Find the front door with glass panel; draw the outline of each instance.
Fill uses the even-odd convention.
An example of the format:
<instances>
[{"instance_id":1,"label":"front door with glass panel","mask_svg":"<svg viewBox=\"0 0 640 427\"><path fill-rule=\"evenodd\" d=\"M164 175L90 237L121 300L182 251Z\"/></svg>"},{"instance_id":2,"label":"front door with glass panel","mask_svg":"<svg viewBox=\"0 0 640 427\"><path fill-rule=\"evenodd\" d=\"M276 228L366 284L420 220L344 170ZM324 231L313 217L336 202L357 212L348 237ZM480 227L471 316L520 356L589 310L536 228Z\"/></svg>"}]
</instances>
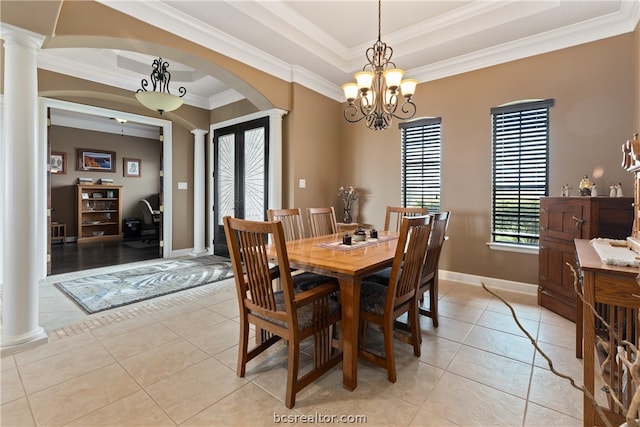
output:
<instances>
[{"instance_id":1,"label":"front door with glass panel","mask_svg":"<svg viewBox=\"0 0 640 427\"><path fill-rule=\"evenodd\" d=\"M214 214L215 221L214 246L214 255L229 256L223 225L222 218L227 215L238 218L261 221L266 220L266 211L268 204L268 134L269 118L260 119L216 130L213 137L214 151Z\"/></svg>"}]
</instances>

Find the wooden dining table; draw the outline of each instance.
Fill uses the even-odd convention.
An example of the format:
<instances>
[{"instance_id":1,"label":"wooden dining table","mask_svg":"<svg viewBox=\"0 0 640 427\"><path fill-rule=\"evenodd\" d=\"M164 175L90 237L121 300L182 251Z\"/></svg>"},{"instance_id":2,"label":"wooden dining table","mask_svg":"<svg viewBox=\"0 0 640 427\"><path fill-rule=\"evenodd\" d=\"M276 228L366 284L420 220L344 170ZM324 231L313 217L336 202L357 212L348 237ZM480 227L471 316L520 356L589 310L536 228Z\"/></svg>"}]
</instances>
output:
<instances>
[{"instance_id":1,"label":"wooden dining table","mask_svg":"<svg viewBox=\"0 0 640 427\"><path fill-rule=\"evenodd\" d=\"M362 243L355 242L351 247L339 244L343 241L341 233L290 241L286 243L289 262L291 267L336 278L339 282L342 316L343 338L343 387L352 391L357 387L358 337L361 283L363 278L392 264L396 249L398 233L392 232L378 231L378 240L370 239Z\"/></svg>"}]
</instances>

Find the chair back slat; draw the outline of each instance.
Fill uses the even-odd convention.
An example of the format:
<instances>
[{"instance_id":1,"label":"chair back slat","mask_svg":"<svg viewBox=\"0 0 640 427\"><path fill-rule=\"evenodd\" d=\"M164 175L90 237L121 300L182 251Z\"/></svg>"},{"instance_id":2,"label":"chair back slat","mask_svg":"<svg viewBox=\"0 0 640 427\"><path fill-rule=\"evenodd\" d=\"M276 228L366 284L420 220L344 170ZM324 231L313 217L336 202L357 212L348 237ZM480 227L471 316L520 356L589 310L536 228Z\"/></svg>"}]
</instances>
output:
<instances>
[{"instance_id":1,"label":"chair back slat","mask_svg":"<svg viewBox=\"0 0 640 427\"><path fill-rule=\"evenodd\" d=\"M302 219L301 209L297 208L293 208L289 209L271 209L267 210L268 220L273 222L277 221L281 221L286 241L296 240L304 238L305 236Z\"/></svg>"},{"instance_id":2,"label":"chair back slat","mask_svg":"<svg viewBox=\"0 0 640 427\"><path fill-rule=\"evenodd\" d=\"M445 238L450 216L450 212L446 211L447 212L442 212L430 214L431 220L431 235L430 233L425 263L422 274L421 283L423 284L434 276L438 268L440 255Z\"/></svg>"},{"instance_id":3,"label":"chair back slat","mask_svg":"<svg viewBox=\"0 0 640 427\"><path fill-rule=\"evenodd\" d=\"M284 233L280 222L254 222L224 216L223 220L235 277L244 279L236 280L239 297L245 306L261 311L280 312L276 317L283 318L285 310L291 314L293 290L290 270L284 240ZM276 302L275 293L271 271L273 264L278 264L280 268L280 276L285 305L284 310L278 310ZM268 256L267 247L268 242L272 242L277 254L277 261L270 260Z\"/></svg>"},{"instance_id":4,"label":"chair back slat","mask_svg":"<svg viewBox=\"0 0 640 427\"><path fill-rule=\"evenodd\" d=\"M400 228L399 237L393 263L389 286L386 309L392 310L396 307L407 302L416 294L424 265L429 236L431 229L430 219L428 215L410 217L404 217Z\"/></svg>"},{"instance_id":5,"label":"chair back slat","mask_svg":"<svg viewBox=\"0 0 640 427\"><path fill-rule=\"evenodd\" d=\"M402 221L403 217L408 216L422 216L428 214L428 208L408 207L402 207L386 206L384 231L399 231Z\"/></svg>"},{"instance_id":6,"label":"chair back slat","mask_svg":"<svg viewBox=\"0 0 640 427\"><path fill-rule=\"evenodd\" d=\"M324 207L320 208L308 208L308 217L311 235L313 237L337 233L337 225L334 207Z\"/></svg>"}]
</instances>

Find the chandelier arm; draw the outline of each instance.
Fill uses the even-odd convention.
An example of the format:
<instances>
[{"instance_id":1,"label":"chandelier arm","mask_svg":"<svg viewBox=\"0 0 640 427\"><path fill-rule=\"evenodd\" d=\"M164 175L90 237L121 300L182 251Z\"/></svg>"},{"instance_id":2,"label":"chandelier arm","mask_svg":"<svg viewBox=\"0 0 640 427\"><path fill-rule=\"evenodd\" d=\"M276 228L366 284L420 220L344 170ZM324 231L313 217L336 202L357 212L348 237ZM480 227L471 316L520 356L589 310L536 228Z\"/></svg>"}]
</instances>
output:
<instances>
[{"instance_id":1,"label":"chandelier arm","mask_svg":"<svg viewBox=\"0 0 640 427\"><path fill-rule=\"evenodd\" d=\"M417 110L416 106L412 101L408 100L402 104L400 111L401 109L401 114L396 114L395 111L392 115L397 118L402 120L406 120L412 118L415 114Z\"/></svg>"},{"instance_id":2,"label":"chandelier arm","mask_svg":"<svg viewBox=\"0 0 640 427\"><path fill-rule=\"evenodd\" d=\"M148 81L146 79L142 79L141 82L141 88L136 91L136 93L140 92L147 91L147 88L149 85Z\"/></svg>"},{"instance_id":3,"label":"chandelier arm","mask_svg":"<svg viewBox=\"0 0 640 427\"><path fill-rule=\"evenodd\" d=\"M367 117L367 115L363 114L361 110L357 109L359 108L353 104L349 104L344 110L344 116L345 118L348 122L355 123L359 122ZM357 117L359 112L362 115L359 117Z\"/></svg>"}]
</instances>

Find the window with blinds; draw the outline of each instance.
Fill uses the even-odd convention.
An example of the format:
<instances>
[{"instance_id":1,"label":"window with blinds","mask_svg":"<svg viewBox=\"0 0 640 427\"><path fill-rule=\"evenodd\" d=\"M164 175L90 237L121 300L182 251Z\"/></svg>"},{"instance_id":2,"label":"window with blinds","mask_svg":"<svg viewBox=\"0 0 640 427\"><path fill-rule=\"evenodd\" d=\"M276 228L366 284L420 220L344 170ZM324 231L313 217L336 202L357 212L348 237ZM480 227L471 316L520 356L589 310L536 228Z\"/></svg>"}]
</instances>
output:
<instances>
[{"instance_id":1,"label":"window with blinds","mask_svg":"<svg viewBox=\"0 0 640 427\"><path fill-rule=\"evenodd\" d=\"M507 105L491 109L492 119L493 158L492 171L492 242L537 246L539 238L539 215L540 197L548 196L549 130L549 109L555 102L551 99L547 99Z\"/></svg>"},{"instance_id":2,"label":"window with blinds","mask_svg":"<svg viewBox=\"0 0 640 427\"><path fill-rule=\"evenodd\" d=\"M402 180L402 202L404 207L426 207L431 212L440 212L441 172L441 118L426 118L400 124L402 143L402 166L401 170Z\"/></svg>"}]
</instances>

